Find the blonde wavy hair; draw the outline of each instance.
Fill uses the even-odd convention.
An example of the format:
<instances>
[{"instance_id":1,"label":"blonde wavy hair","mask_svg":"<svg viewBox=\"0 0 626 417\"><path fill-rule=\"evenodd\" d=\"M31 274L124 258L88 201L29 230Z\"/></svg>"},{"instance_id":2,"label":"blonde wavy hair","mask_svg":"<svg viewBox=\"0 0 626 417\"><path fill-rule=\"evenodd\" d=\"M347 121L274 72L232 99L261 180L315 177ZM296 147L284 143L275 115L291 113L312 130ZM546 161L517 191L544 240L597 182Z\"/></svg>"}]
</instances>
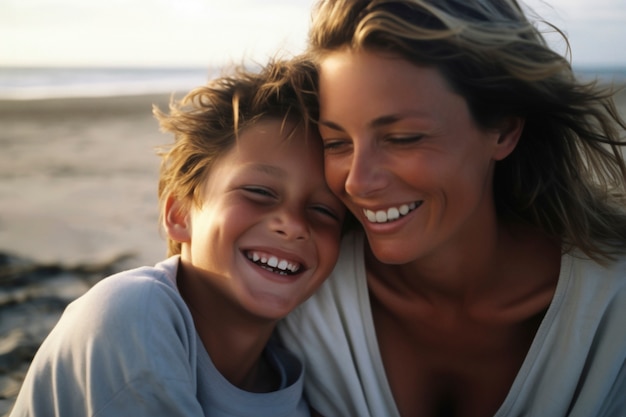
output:
<instances>
[{"instance_id":1,"label":"blonde wavy hair","mask_svg":"<svg viewBox=\"0 0 626 417\"><path fill-rule=\"evenodd\" d=\"M233 147L240 132L255 124L262 118L277 118L283 120L283 126L290 120L291 131L286 131L287 139L298 127L303 126L306 132L310 131L309 119L315 119L315 68L307 59L295 58L290 60L273 60L259 71L246 70L243 66L238 67L229 75L223 75L193 90L180 100L171 100L167 114L154 105L153 113L159 122L162 132L174 134L174 143L157 149L161 160L158 194L160 207L160 224L163 223L165 203L170 196L182 203L184 209L193 204L201 205L203 184L210 174L212 165ZM181 244L167 237L167 256L181 253Z\"/></svg>"},{"instance_id":2,"label":"blonde wavy hair","mask_svg":"<svg viewBox=\"0 0 626 417\"><path fill-rule=\"evenodd\" d=\"M497 163L494 178L494 193L499 216L508 221L521 221L538 227L550 236L561 241L566 252L576 247L595 260L606 261L626 252L626 168L623 156L625 121L620 117L612 99L613 91L594 82L582 82L577 79L567 59L549 48L541 32L515 0L321 0L316 6L309 36L309 53L318 63L327 53L345 48L379 51L393 54L418 65L437 68L455 92L464 97L477 124L485 128L495 127L505 116L519 116L525 118L525 126L517 148L508 158ZM563 37L569 51L566 36L553 25L543 22Z\"/></svg>"}]
</instances>

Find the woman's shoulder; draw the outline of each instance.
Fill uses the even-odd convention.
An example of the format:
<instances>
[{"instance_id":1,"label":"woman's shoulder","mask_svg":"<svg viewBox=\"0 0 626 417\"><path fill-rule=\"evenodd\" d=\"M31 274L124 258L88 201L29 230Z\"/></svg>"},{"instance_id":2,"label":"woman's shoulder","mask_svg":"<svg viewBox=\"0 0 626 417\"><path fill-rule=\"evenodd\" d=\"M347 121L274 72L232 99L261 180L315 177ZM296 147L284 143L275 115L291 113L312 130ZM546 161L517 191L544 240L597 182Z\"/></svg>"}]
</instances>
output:
<instances>
[{"instance_id":1,"label":"woman's shoulder","mask_svg":"<svg viewBox=\"0 0 626 417\"><path fill-rule=\"evenodd\" d=\"M593 260L578 251L573 251L563 256L562 267L564 273L568 273L579 280L582 285L596 286L605 287L610 286L619 289L626 290L626 254L618 255L612 259L600 261Z\"/></svg>"},{"instance_id":2,"label":"woman's shoulder","mask_svg":"<svg viewBox=\"0 0 626 417\"><path fill-rule=\"evenodd\" d=\"M577 252L573 252L563 256L561 271L561 277L556 297L563 299L564 308L569 311L568 315L576 314L591 315L602 321L616 315L626 316L626 255L620 256L610 261L600 262L592 260Z\"/></svg>"}]
</instances>

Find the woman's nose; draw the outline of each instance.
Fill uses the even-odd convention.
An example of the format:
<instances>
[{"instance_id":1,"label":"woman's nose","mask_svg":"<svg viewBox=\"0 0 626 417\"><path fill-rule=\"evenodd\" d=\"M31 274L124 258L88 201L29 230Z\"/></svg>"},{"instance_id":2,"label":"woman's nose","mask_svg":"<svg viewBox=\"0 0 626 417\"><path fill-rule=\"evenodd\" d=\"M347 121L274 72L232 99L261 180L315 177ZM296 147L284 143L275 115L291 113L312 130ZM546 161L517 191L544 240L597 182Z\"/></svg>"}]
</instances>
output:
<instances>
[{"instance_id":1,"label":"woman's nose","mask_svg":"<svg viewBox=\"0 0 626 417\"><path fill-rule=\"evenodd\" d=\"M361 148L355 147L354 151L345 182L345 190L350 196L357 197L366 197L371 196L384 189L387 185L386 171L383 164L383 158L379 151L371 147Z\"/></svg>"}]
</instances>

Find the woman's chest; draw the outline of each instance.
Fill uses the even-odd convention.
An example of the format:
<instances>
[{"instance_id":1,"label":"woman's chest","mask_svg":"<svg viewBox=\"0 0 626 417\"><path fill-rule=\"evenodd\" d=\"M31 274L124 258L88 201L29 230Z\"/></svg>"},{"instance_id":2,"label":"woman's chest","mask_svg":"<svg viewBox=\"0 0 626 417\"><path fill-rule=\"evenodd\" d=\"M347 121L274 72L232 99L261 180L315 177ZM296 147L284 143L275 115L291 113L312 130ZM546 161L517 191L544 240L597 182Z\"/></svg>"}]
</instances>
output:
<instances>
[{"instance_id":1,"label":"woman's chest","mask_svg":"<svg viewBox=\"0 0 626 417\"><path fill-rule=\"evenodd\" d=\"M444 325L406 325L396 319L374 314L378 342L386 375L401 416L464 417L493 416L505 399L528 351L539 321L512 328L499 328L485 327L461 321Z\"/></svg>"}]
</instances>

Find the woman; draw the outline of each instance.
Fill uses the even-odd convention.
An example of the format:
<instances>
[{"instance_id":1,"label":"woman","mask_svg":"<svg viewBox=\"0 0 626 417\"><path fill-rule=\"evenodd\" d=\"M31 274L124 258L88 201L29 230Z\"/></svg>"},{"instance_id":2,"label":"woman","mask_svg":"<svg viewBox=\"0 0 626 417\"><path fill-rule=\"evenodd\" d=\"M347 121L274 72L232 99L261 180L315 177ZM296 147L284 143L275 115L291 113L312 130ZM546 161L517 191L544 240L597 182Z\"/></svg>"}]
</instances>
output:
<instances>
[{"instance_id":1,"label":"woman","mask_svg":"<svg viewBox=\"0 0 626 417\"><path fill-rule=\"evenodd\" d=\"M314 297L294 312L281 326L282 339L307 362L307 394L315 410L326 416L623 416L626 412L626 173L620 136L626 125L617 113L609 92L577 81L567 60L551 50L515 0L329 0L320 2L310 34L310 52L319 67L320 130L324 143L327 182L362 224L362 230L344 239L341 257L333 276Z\"/></svg>"}]
</instances>

